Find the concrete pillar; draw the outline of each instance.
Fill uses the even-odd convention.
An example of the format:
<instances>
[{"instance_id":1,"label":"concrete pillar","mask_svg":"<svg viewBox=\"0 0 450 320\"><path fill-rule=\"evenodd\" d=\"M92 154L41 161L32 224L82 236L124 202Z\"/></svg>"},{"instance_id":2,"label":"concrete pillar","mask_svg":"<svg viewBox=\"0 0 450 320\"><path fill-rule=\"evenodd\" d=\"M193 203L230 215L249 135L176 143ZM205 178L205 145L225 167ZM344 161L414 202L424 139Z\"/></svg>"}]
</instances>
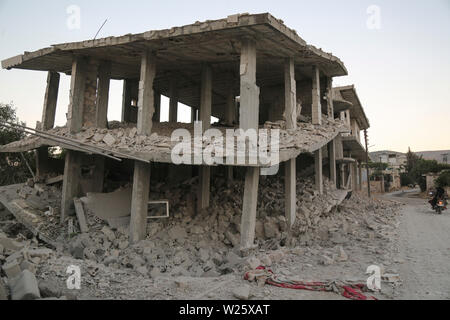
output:
<instances>
[{"instance_id":1,"label":"concrete pillar","mask_svg":"<svg viewBox=\"0 0 450 320\"><path fill-rule=\"evenodd\" d=\"M363 163L359 162L358 169L358 190L361 191L362 191L362 164Z\"/></svg>"},{"instance_id":2,"label":"concrete pillar","mask_svg":"<svg viewBox=\"0 0 450 320\"><path fill-rule=\"evenodd\" d=\"M285 107L284 113L286 121L286 125L287 129L297 129L297 100L296 87L295 72L294 59L290 58L285 60L284 69L284 76L285 98Z\"/></svg>"},{"instance_id":3,"label":"concrete pillar","mask_svg":"<svg viewBox=\"0 0 450 320\"><path fill-rule=\"evenodd\" d=\"M322 123L321 99L320 88L320 71L318 67L314 65L312 72L312 124L317 125L321 125Z\"/></svg>"},{"instance_id":4,"label":"concrete pillar","mask_svg":"<svg viewBox=\"0 0 450 320\"><path fill-rule=\"evenodd\" d=\"M260 90L256 83L256 45L254 40L247 39L242 41L240 72L241 76L240 81L240 128L246 130L250 128L258 129L259 111L259 100Z\"/></svg>"},{"instance_id":5,"label":"concrete pillar","mask_svg":"<svg viewBox=\"0 0 450 320\"><path fill-rule=\"evenodd\" d=\"M240 128L244 130L253 129L258 130L259 114L259 96L260 92L259 88L256 84L256 45L254 39L244 39L241 43L240 83ZM259 179L260 169L255 167L248 167L246 172L244 193L243 200L243 210L241 224L241 248L246 249L254 246L255 229Z\"/></svg>"},{"instance_id":6,"label":"concrete pillar","mask_svg":"<svg viewBox=\"0 0 450 320\"><path fill-rule=\"evenodd\" d=\"M333 89L333 79L332 77L328 77L327 80L327 106L328 118L329 120L333 120L334 119L334 115L333 92L332 87Z\"/></svg>"},{"instance_id":7,"label":"concrete pillar","mask_svg":"<svg viewBox=\"0 0 450 320\"><path fill-rule=\"evenodd\" d=\"M44 130L44 131L52 129L54 127L56 110L59 87L60 77L59 73L55 72L48 72L46 92L45 93L43 111L41 125L38 129ZM43 147L36 150L36 177L42 177L48 170L48 147Z\"/></svg>"},{"instance_id":8,"label":"concrete pillar","mask_svg":"<svg viewBox=\"0 0 450 320\"><path fill-rule=\"evenodd\" d=\"M60 79L59 73L55 72L48 72L47 83L46 91L44 101L44 105L42 117L42 130L49 130L54 127L56 110L58 95Z\"/></svg>"},{"instance_id":9,"label":"concrete pillar","mask_svg":"<svg viewBox=\"0 0 450 320\"><path fill-rule=\"evenodd\" d=\"M98 83L97 98L96 121L96 128L107 128L108 122L107 117L108 109L109 95L111 72L111 64L108 62L104 62L99 66L98 75Z\"/></svg>"},{"instance_id":10,"label":"concrete pillar","mask_svg":"<svg viewBox=\"0 0 450 320\"><path fill-rule=\"evenodd\" d=\"M80 190L81 172L82 154L75 151L67 150L65 158L65 165L63 182L62 189L61 212L61 223L64 223L65 219L71 215L73 207L73 199L79 196Z\"/></svg>"},{"instance_id":11,"label":"concrete pillar","mask_svg":"<svg viewBox=\"0 0 450 320\"><path fill-rule=\"evenodd\" d=\"M192 107L191 108L191 123L195 123L197 120L197 109L196 109Z\"/></svg>"},{"instance_id":12,"label":"concrete pillar","mask_svg":"<svg viewBox=\"0 0 450 320\"><path fill-rule=\"evenodd\" d=\"M241 249L245 249L252 248L254 245L257 206L258 190L259 183L260 169L256 167L248 167L246 172L245 181L244 194L243 207L243 211L241 223Z\"/></svg>"},{"instance_id":13,"label":"concrete pillar","mask_svg":"<svg viewBox=\"0 0 450 320\"><path fill-rule=\"evenodd\" d=\"M358 189L358 185L357 180L358 182L357 173L357 162L354 162L351 167L352 171L352 189L353 191L357 191Z\"/></svg>"},{"instance_id":14,"label":"concrete pillar","mask_svg":"<svg viewBox=\"0 0 450 320\"><path fill-rule=\"evenodd\" d=\"M332 140L328 145L329 162L330 168L330 180L335 187L337 186L337 182L336 163L336 148L335 144L336 144L335 140Z\"/></svg>"},{"instance_id":15,"label":"concrete pillar","mask_svg":"<svg viewBox=\"0 0 450 320\"><path fill-rule=\"evenodd\" d=\"M135 161L132 196L130 228L130 242L135 243L146 238L147 231L148 204L150 184L150 164L142 162ZM139 81L138 116L137 127L139 135L150 135L152 128L152 120L154 112L154 97L153 84L156 72L156 56L151 51L147 50L142 56L140 82Z\"/></svg>"},{"instance_id":16,"label":"concrete pillar","mask_svg":"<svg viewBox=\"0 0 450 320\"><path fill-rule=\"evenodd\" d=\"M122 122L130 123L131 121L131 105L132 97L131 92L132 80L127 79L123 81L123 88L122 109Z\"/></svg>"},{"instance_id":17,"label":"concrete pillar","mask_svg":"<svg viewBox=\"0 0 450 320\"><path fill-rule=\"evenodd\" d=\"M154 105L155 105L154 109L153 122L158 123L160 122L161 114L161 95L159 92L155 92L155 101Z\"/></svg>"},{"instance_id":18,"label":"concrete pillar","mask_svg":"<svg viewBox=\"0 0 450 320\"><path fill-rule=\"evenodd\" d=\"M323 186L322 159L322 149L318 149L320 150L315 151L314 155L315 157L315 189L321 194L323 194Z\"/></svg>"},{"instance_id":19,"label":"concrete pillar","mask_svg":"<svg viewBox=\"0 0 450 320\"><path fill-rule=\"evenodd\" d=\"M71 134L75 134L81 131L83 123L83 111L84 107L86 75L86 62L84 58L80 57L75 57L72 67L71 81L70 94L70 100L68 114L68 127Z\"/></svg>"},{"instance_id":20,"label":"concrete pillar","mask_svg":"<svg viewBox=\"0 0 450 320\"><path fill-rule=\"evenodd\" d=\"M75 57L72 66L70 93L70 97L67 121L69 132L73 134L80 132L83 124L83 115L85 94L86 74L86 60L81 57ZM80 189L81 169L82 155L78 152L67 150L65 161L64 176L62 189L61 212L61 224L71 214L71 210L73 206L73 199L79 195Z\"/></svg>"},{"instance_id":21,"label":"concrete pillar","mask_svg":"<svg viewBox=\"0 0 450 320\"><path fill-rule=\"evenodd\" d=\"M284 109L284 114L286 122L286 129L297 129L297 106L296 87L294 58L289 58L285 60L284 69L285 104ZM285 213L289 228L294 225L296 217L296 159L290 159L285 164Z\"/></svg>"},{"instance_id":22,"label":"concrete pillar","mask_svg":"<svg viewBox=\"0 0 450 320\"><path fill-rule=\"evenodd\" d=\"M169 115L169 122L174 123L178 122L178 94L177 83L176 79L172 78L170 84L170 89Z\"/></svg>"},{"instance_id":23,"label":"concrete pillar","mask_svg":"<svg viewBox=\"0 0 450 320\"><path fill-rule=\"evenodd\" d=\"M340 189L345 189L346 185L345 172L345 165L346 164L342 163L340 165Z\"/></svg>"},{"instance_id":24,"label":"concrete pillar","mask_svg":"<svg viewBox=\"0 0 450 320\"><path fill-rule=\"evenodd\" d=\"M97 108L97 100L98 80L99 62L95 59L88 57L85 72L86 78L84 92L83 118L82 126L86 128L96 128Z\"/></svg>"},{"instance_id":25,"label":"concrete pillar","mask_svg":"<svg viewBox=\"0 0 450 320\"><path fill-rule=\"evenodd\" d=\"M200 101L200 109L199 120L202 124L203 132L209 129L211 125L212 95L212 70L210 66L205 63L202 67L201 94ZM197 208L199 212L203 209L209 207L210 201L210 192L211 168L208 166L200 166L199 171L199 180L198 197Z\"/></svg>"}]
</instances>

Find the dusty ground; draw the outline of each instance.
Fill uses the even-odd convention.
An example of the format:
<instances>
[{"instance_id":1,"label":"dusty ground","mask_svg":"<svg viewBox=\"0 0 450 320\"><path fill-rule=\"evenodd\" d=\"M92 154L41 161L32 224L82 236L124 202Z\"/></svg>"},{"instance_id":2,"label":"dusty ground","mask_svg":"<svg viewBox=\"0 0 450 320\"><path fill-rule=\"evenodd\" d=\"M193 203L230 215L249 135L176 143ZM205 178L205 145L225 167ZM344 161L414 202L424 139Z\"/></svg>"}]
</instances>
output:
<instances>
[{"instance_id":1,"label":"dusty ground","mask_svg":"<svg viewBox=\"0 0 450 320\"><path fill-rule=\"evenodd\" d=\"M422 199L417 191L407 193L396 193L383 197L389 199L394 199L405 204L400 213L400 227L398 231L397 246L400 258L398 268L403 284L394 296L397 299L450 299L450 215L448 210L441 215L435 214L431 209L426 199Z\"/></svg>"}]
</instances>

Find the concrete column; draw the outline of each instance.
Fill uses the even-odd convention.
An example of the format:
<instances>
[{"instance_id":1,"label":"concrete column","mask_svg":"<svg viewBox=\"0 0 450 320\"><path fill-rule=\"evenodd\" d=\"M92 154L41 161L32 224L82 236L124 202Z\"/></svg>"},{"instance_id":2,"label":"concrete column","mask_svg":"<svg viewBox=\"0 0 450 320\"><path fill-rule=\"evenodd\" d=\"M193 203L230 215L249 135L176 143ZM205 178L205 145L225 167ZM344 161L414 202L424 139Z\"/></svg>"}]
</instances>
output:
<instances>
[{"instance_id":1,"label":"concrete column","mask_svg":"<svg viewBox=\"0 0 450 320\"><path fill-rule=\"evenodd\" d=\"M285 104L284 109L284 114L286 122L286 129L297 129L297 112L296 107L297 103L296 92L295 67L293 58L289 58L285 60L284 69ZM287 222L290 227L294 225L296 217L296 159L291 159L285 162L285 213Z\"/></svg>"},{"instance_id":2,"label":"concrete column","mask_svg":"<svg viewBox=\"0 0 450 320\"><path fill-rule=\"evenodd\" d=\"M203 132L209 129L211 125L212 95L212 70L210 66L205 63L202 67L201 94L200 101L200 109L199 120L202 124ZM209 207L210 201L210 192L211 168L208 166L200 166L199 171L199 180L198 197L197 208L199 212L205 208Z\"/></svg>"},{"instance_id":3,"label":"concrete column","mask_svg":"<svg viewBox=\"0 0 450 320\"><path fill-rule=\"evenodd\" d=\"M248 167L246 172L245 181L244 194L243 207L243 211L241 223L241 249L253 248L254 244L257 206L258 192L260 169L256 167Z\"/></svg>"},{"instance_id":4,"label":"concrete column","mask_svg":"<svg viewBox=\"0 0 450 320\"><path fill-rule=\"evenodd\" d=\"M315 151L314 155L315 157L315 189L321 194L323 194L323 183L322 162L323 164L322 157L322 149L318 149L320 150Z\"/></svg>"},{"instance_id":5,"label":"concrete column","mask_svg":"<svg viewBox=\"0 0 450 320\"><path fill-rule=\"evenodd\" d=\"M337 186L336 161L336 153L335 140L332 140L328 145L329 162L330 168L330 180L335 187Z\"/></svg>"},{"instance_id":6,"label":"concrete column","mask_svg":"<svg viewBox=\"0 0 450 320\"><path fill-rule=\"evenodd\" d=\"M169 122L174 123L176 123L178 119L177 120L178 114L178 94L177 83L176 79L172 78L170 84L170 92L169 113Z\"/></svg>"},{"instance_id":7,"label":"concrete column","mask_svg":"<svg viewBox=\"0 0 450 320\"><path fill-rule=\"evenodd\" d=\"M85 94L86 72L86 62L84 58L80 57L75 57L72 67L71 81L70 94L70 100L68 114L68 127L71 134L75 134L81 131L83 123L83 115Z\"/></svg>"},{"instance_id":8,"label":"concrete column","mask_svg":"<svg viewBox=\"0 0 450 320\"><path fill-rule=\"evenodd\" d=\"M321 101L320 86L320 71L318 67L314 66L312 72L312 77L313 75L312 82L312 124L317 125L321 125L322 123Z\"/></svg>"},{"instance_id":9,"label":"concrete column","mask_svg":"<svg viewBox=\"0 0 450 320\"><path fill-rule=\"evenodd\" d=\"M99 62L95 59L88 57L86 67L86 78L84 92L83 120L82 126L86 128L96 128L97 108L97 100L98 80Z\"/></svg>"},{"instance_id":10,"label":"concrete column","mask_svg":"<svg viewBox=\"0 0 450 320\"><path fill-rule=\"evenodd\" d=\"M242 40L240 72L241 76L240 81L240 127L245 130L252 128L258 129L259 113L259 100L260 90L256 83L256 45L254 40Z\"/></svg>"},{"instance_id":11,"label":"concrete column","mask_svg":"<svg viewBox=\"0 0 450 320\"><path fill-rule=\"evenodd\" d=\"M130 228L130 242L135 243L146 238L147 231L148 204L150 184L150 164L142 162L135 161L132 196ZM141 64L141 73L139 85L138 112L138 116L137 127L139 135L150 135L152 128L152 120L154 112L154 97L153 84L156 72L156 56L150 51L145 51L142 57Z\"/></svg>"},{"instance_id":12,"label":"concrete column","mask_svg":"<svg viewBox=\"0 0 450 320\"><path fill-rule=\"evenodd\" d=\"M131 92L132 80L127 79L123 81L123 88L122 109L122 122L130 123L131 121L131 105L132 97Z\"/></svg>"},{"instance_id":13,"label":"concrete column","mask_svg":"<svg viewBox=\"0 0 450 320\"><path fill-rule=\"evenodd\" d=\"M362 191L362 164L363 163L359 162L358 169L358 190L361 191Z\"/></svg>"},{"instance_id":14,"label":"concrete column","mask_svg":"<svg viewBox=\"0 0 450 320\"><path fill-rule=\"evenodd\" d=\"M109 62L105 62L100 64L98 72L98 84L97 97L96 120L96 128L107 128L108 121L107 116L108 111L109 95L110 84L111 72L111 65Z\"/></svg>"},{"instance_id":15,"label":"concrete column","mask_svg":"<svg viewBox=\"0 0 450 320\"><path fill-rule=\"evenodd\" d=\"M253 129L258 130L259 110L259 97L260 91L256 84L256 45L254 40L250 39L244 39L241 44L240 82L240 128L244 130ZM245 183L243 201L243 210L241 224L241 249L246 249L254 246L258 190L260 169L255 167L248 167L245 178Z\"/></svg>"},{"instance_id":16,"label":"concrete column","mask_svg":"<svg viewBox=\"0 0 450 320\"><path fill-rule=\"evenodd\" d=\"M83 115L85 94L86 74L86 62L84 58L80 57L76 57L73 62L72 67L70 97L68 112L68 120L67 122L70 133L75 134L81 131L83 123ZM82 155L78 152L67 150L65 161L64 176L62 188L61 213L61 224L70 215L73 207L73 199L79 195L80 189L81 169Z\"/></svg>"},{"instance_id":17,"label":"concrete column","mask_svg":"<svg viewBox=\"0 0 450 320\"><path fill-rule=\"evenodd\" d=\"M155 105L154 109L153 122L158 123L160 122L161 114L161 95L159 92L155 92L155 101L154 105Z\"/></svg>"},{"instance_id":18,"label":"concrete column","mask_svg":"<svg viewBox=\"0 0 450 320\"><path fill-rule=\"evenodd\" d=\"M196 109L192 107L191 108L191 123L195 123L197 120L197 109Z\"/></svg>"},{"instance_id":19,"label":"concrete column","mask_svg":"<svg viewBox=\"0 0 450 320\"><path fill-rule=\"evenodd\" d=\"M41 125L38 129L44 130L44 131L52 129L54 127L56 110L59 87L60 77L59 73L55 72L48 72L46 92L45 93L43 111ZM48 170L48 147L43 147L36 150L36 177L42 177Z\"/></svg>"},{"instance_id":20,"label":"concrete column","mask_svg":"<svg viewBox=\"0 0 450 320\"><path fill-rule=\"evenodd\" d=\"M340 187L341 189L345 189L346 187L345 170L345 165L346 164L342 163L340 165L341 178L340 183Z\"/></svg>"},{"instance_id":21,"label":"concrete column","mask_svg":"<svg viewBox=\"0 0 450 320\"><path fill-rule=\"evenodd\" d=\"M73 199L79 196L80 192L81 171L82 155L81 153L75 151L67 150L65 158L65 165L63 182L62 189L61 212L61 223L64 223L65 219L70 216L73 210Z\"/></svg>"},{"instance_id":22,"label":"concrete column","mask_svg":"<svg viewBox=\"0 0 450 320\"><path fill-rule=\"evenodd\" d=\"M332 120L334 119L334 115L333 92L332 87L333 89L333 79L332 77L328 77L327 80L327 105L328 117L331 121Z\"/></svg>"},{"instance_id":23,"label":"concrete column","mask_svg":"<svg viewBox=\"0 0 450 320\"><path fill-rule=\"evenodd\" d=\"M284 76L285 98L285 107L284 113L286 121L286 125L287 129L297 129L297 100L296 87L295 72L294 59L290 58L285 60L284 69Z\"/></svg>"},{"instance_id":24,"label":"concrete column","mask_svg":"<svg viewBox=\"0 0 450 320\"><path fill-rule=\"evenodd\" d=\"M358 185L357 180L358 182L357 173L357 162L356 162L354 163L353 163L351 168L352 170L352 189L353 191L357 191L358 189Z\"/></svg>"},{"instance_id":25,"label":"concrete column","mask_svg":"<svg viewBox=\"0 0 450 320\"><path fill-rule=\"evenodd\" d=\"M42 117L42 130L49 130L54 127L56 110L58 95L60 79L59 73L55 72L48 72L47 83L46 91L44 101L44 105Z\"/></svg>"}]
</instances>

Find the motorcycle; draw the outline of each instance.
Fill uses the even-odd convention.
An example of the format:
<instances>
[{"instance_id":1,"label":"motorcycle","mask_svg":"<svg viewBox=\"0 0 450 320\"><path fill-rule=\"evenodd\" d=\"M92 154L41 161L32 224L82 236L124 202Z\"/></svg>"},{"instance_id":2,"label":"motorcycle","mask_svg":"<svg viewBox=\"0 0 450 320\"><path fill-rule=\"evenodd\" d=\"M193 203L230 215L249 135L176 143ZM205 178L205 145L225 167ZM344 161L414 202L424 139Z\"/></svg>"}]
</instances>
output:
<instances>
[{"instance_id":1,"label":"motorcycle","mask_svg":"<svg viewBox=\"0 0 450 320\"><path fill-rule=\"evenodd\" d=\"M447 201L445 195L436 199L435 200L436 193L434 192L429 192L429 195L431 199L429 202L432 206L432 210L436 211L437 214L442 214L442 210L443 211L447 209Z\"/></svg>"}]
</instances>

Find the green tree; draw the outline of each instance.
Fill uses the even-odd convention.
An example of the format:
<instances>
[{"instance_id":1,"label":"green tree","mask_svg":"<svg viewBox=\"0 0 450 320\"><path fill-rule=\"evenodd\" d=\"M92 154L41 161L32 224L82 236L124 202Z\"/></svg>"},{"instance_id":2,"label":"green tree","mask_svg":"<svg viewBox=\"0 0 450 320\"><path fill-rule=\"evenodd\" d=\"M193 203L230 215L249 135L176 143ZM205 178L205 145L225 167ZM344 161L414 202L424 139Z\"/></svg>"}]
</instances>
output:
<instances>
[{"instance_id":1,"label":"green tree","mask_svg":"<svg viewBox=\"0 0 450 320\"><path fill-rule=\"evenodd\" d=\"M446 170L442 172L436 180L435 183L436 187L446 187L450 186L450 170Z\"/></svg>"},{"instance_id":2,"label":"green tree","mask_svg":"<svg viewBox=\"0 0 450 320\"><path fill-rule=\"evenodd\" d=\"M19 153L0 153L0 186L22 183L32 176L23 158L23 156L27 160L32 169L35 170L35 159L34 152L27 152L22 155ZM0 146L8 144L22 139L26 137L25 133L2 126L1 123L5 121L10 122L24 124L17 119L16 111L12 103L8 104L0 103Z\"/></svg>"}]
</instances>

